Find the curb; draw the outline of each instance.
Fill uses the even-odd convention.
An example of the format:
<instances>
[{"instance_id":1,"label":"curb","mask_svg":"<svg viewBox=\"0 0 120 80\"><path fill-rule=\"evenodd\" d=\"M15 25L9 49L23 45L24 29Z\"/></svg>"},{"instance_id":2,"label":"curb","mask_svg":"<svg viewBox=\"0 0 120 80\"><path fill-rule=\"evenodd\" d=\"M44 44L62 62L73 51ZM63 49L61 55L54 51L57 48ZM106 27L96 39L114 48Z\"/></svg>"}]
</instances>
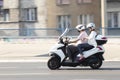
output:
<instances>
[{"instance_id":1,"label":"curb","mask_svg":"<svg viewBox=\"0 0 120 80\"><path fill-rule=\"evenodd\" d=\"M34 60L30 59L32 60L24 60L20 59L22 60L19 59L17 60L0 60L0 63L8 63L9 61L9 63L22 62L27 62L25 63L31 62L29 63L34 62L47 62L49 60L38 60L32 59Z\"/></svg>"},{"instance_id":2,"label":"curb","mask_svg":"<svg viewBox=\"0 0 120 80\"><path fill-rule=\"evenodd\" d=\"M33 63L38 62L47 62L49 58L50 57L43 57L45 58L35 59L2 59L1 58L0 63L9 63L7 62L12 63L19 62L23 62L26 63L24 62L29 63L35 62ZM106 60L103 62L120 62L120 60Z\"/></svg>"}]
</instances>

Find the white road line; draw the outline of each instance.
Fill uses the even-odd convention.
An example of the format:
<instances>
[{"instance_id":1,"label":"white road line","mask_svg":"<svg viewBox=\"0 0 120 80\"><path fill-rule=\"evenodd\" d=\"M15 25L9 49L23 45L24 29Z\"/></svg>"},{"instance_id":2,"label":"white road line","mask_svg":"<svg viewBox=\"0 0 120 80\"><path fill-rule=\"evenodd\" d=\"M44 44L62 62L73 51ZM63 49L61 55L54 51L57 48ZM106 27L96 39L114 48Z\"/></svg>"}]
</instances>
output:
<instances>
[{"instance_id":1,"label":"white road line","mask_svg":"<svg viewBox=\"0 0 120 80\"><path fill-rule=\"evenodd\" d=\"M103 79L72 79L75 80L105 80Z\"/></svg>"},{"instance_id":2,"label":"white road line","mask_svg":"<svg viewBox=\"0 0 120 80\"><path fill-rule=\"evenodd\" d=\"M18 67L16 67L0 67L0 69L14 69Z\"/></svg>"},{"instance_id":3,"label":"white road line","mask_svg":"<svg viewBox=\"0 0 120 80\"><path fill-rule=\"evenodd\" d=\"M28 62L26 63L31 62L47 62L49 60L47 59L43 59L39 60L31 59L27 60L23 59L9 60L10 59L6 60L0 60L0 63L4 62L2 63L8 62L12 62L10 63L15 62ZM117 62L118 61L119 63L120 60L105 60L105 62L114 61L112 62Z\"/></svg>"},{"instance_id":4,"label":"white road line","mask_svg":"<svg viewBox=\"0 0 120 80\"><path fill-rule=\"evenodd\" d=\"M15 62L47 62L49 60L31 60L33 59L28 60L24 60L18 59L20 60L0 60L0 62L4 62L2 63L7 62L12 62L10 63Z\"/></svg>"},{"instance_id":5,"label":"white road line","mask_svg":"<svg viewBox=\"0 0 120 80\"><path fill-rule=\"evenodd\" d=\"M41 75L50 75L50 73L2 73L4 74L0 74L0 76L28 76Z\"/></svg>"},{"instance_id":6,"label":"white road line","mask_svg":"<svg viewBox=\"0 0 120 80\"><path fill-rule=\"evenodd\" d=\"M120 61L120 60L105 60L105 62L113 61L117 62L115 61Z\"/></svg>"}]
</instances>

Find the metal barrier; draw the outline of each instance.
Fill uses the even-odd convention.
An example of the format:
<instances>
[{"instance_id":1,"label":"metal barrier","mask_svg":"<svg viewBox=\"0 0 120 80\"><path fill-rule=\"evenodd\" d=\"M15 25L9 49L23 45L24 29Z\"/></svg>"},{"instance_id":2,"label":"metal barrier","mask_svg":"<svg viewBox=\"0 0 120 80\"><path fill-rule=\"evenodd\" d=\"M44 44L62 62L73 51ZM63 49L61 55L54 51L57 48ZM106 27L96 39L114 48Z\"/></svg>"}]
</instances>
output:
<instances>
[{"instance_id":1,"label":"metal barrier","mask_svg":"<svg viewBox=\"0 0 120 80\"><path fill-rule=\"evenodd\" d=\"M120 28L112 28L109 27L105 28L100 28L100 32L105 35L111 37L120 37Z\"/></svg>"},{"instance_id":2,"label":"metal barrier","mask_svg":"<svg viewBox=\"0 0 120 80\"><path fill-rule=\"evenodd\" d=\"M60 29L54 28L37 28L31 29L33 28L28 28L26 29L21 29L23 30L19 29L0 29L0 37L39 37L52 36L57 36L61 33ZM48 34L48 35L47 36L47 34Z\"/></svg>"},{"instance_id":3,"label":"metal barrier","mask_svg":"<svg viewBox=\"0 0 120 80\"><path fill-rule=\"evenodd\" d=\"M23 37L27 37L25 38L29 37L27 38L31 37L29 38L34 37L57 37L62 34L63 30L64 29L56 28L29 28L21 30L19 29L0 29L0 37L4 37L7 38L5 37L13 38L17 37L18 38ZM75 36L79 34L77 32L76 29L72 28L70 28L70 29L70 30L68 34L67 35Z\"/></svg>"},{"instance_id":4,"label":"metal barrier","mask_svg":"<svg viewBox=\"0 0 120 80\"><path fill-rule=\"evenodd\" d=\"M64 29L58 28L33 28L35 29L31 28L26 28L28 29L19 30L21 29L0 29L0 37L3 38L41 38L42 37L46 38L51 37L57 37L62 34L63 30ZM98 28L97 31L98 33L103 34L107 36L120 36L120 28ZM75 28L70 28L70 30L68 34L66 35L71 36L77 36L79 34Z\"/></svg>"}]
</instances>

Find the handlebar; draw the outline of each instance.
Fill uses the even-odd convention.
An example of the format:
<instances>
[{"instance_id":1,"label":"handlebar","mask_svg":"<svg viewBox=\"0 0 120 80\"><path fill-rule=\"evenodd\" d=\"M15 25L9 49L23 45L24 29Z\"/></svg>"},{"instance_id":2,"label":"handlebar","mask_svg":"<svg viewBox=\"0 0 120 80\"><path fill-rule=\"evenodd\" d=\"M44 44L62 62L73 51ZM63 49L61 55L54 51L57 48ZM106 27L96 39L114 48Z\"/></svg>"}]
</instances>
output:
<instances>
[{"instance_id":1,"label":"handlebar","mask_svg":"<svg viewBox=\"0 0 120 80\"><path fill-rule=\"evenodd\" d=\"M69 37L61 37L60 39L59 37L59 42L63 44L68 45L71 38Z\"/></svg>"}]
</instances>

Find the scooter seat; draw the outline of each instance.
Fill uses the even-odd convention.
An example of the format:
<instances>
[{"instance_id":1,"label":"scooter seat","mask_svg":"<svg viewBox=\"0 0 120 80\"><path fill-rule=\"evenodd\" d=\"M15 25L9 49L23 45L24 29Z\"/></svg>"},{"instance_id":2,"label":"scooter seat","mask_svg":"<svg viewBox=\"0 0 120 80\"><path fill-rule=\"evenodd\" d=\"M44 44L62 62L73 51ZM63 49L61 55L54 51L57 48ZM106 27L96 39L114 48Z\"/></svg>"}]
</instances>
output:
<instances>
[{"instance_id":1,"label":"scooter seat","mask_svg":"<svg viewBox=\"0 0 120 80\"><path fill-rule=\"evenodd\" d=\"M83 51L87 51L94 48L95 47L91 45L88 47L83 48Z\"/></svg>"}]
</instances>

